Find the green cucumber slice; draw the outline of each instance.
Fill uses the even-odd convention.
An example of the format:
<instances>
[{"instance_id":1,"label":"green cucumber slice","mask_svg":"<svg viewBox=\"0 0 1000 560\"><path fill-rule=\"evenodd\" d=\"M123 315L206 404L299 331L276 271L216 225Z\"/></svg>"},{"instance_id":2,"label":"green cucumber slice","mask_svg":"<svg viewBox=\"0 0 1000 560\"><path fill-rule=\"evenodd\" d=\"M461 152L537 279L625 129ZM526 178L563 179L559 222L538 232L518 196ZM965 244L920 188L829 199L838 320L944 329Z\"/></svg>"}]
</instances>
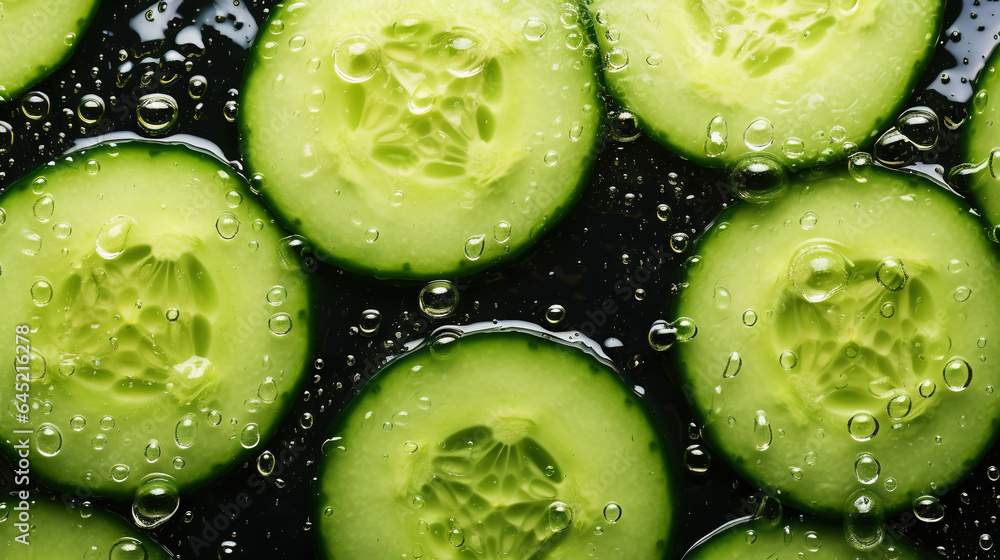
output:
<instances>
[{"instance_id":1,"label":"green cucumber slice","mask_svg":"<svg viewBox=\"0 0 1000 560\"><path fill-rule=\"evenodd\" d=\"M4 0L0 5L0 61L0 104L18 96L63 63L70 55L96 13L101 0Z\"/></svg>"},{"instance_id":2,"label":"green cucumber slice","mask_svg":"<svg viewBox=\"0 0 1000 560\"><path fill-rule=\"evenodd\" d=\"M967 184L983 212L985 217L994 227L994 238L1000 223L1000 194L996 192L1000 186L1000 129L996 124L1000 114L1000 80L997 69L1000 62L1000 51L995 51L987 62L980 74L975 85L975 94L968 112L969 120L963 132L962 141L963 160L969 163L956 169L968 178Z\"/></svg>"},{"instance_id":3,"label":"green cucumber slice","mask_svg":"<svg viewBox=\"0 0 1000 560\"><path fill-rule=\"evenodd\" d=\"M349 270L385 278L426 279L469 274L508 259L526 249L567 212L583 189L596 155L602 112L594 59L583 55L584 32L576 22L576 8L556 2L480 0L468 2L429 0L416 6L391 0L366 0L358 2L280 3L254 45L246 75L239 114L246 160L266 198L288 224L329 253L332 261Z\"/></svg>"},{"instance_id":4,"label":"green cucumber slice","mask_svg":"<svg viewBox=\"0 0 1000 560\"><path fill-rule=\"evenodd\" d=\"M174 557L161 546L119 517L89 504L61 503L50 497L39 497L22 500L15 494L0 501L0 555L9 560L104 559L133 558L147 560L167 560Z\"/></svg>"},{"instance_id":5,"label":"green cucumber slice","mask_svg":"<svg viewBox=\"0 0 1000 560\"><path fill-rule=\"evenodd\" d=\"M605 79L612 94L635 114L648 134L682 155L704 165L716 167L733 164L748 153L769 152L793 168L842 157L845 144L867 145L899 111L931 56L941 24L944 2L940 0L814 0L747 2L740 0L683 1L677 0L595 0L589 4L605 63Z\"/></svg>"},{"instance_id":6,"label":"green cucumber slice","mask_svg":"<svg viewBox=\"0 0 1000 560\"><path fill-rule=\"evenodd\" d=\"M801 516L794 516L789 519L770 520L761 518L741 521L724 526L701 541L684 555L684 560L774 560L786 558L807 558L811 560L862 560L872 558L890 558L894 560L929 560L933 557L901 539L884 539L880 545L859 550L848 541L842 524Z\"/></svg>"},{"instance_id":7,"label":"green cucumber slice","mask_svg":"<svg viewBox=\"0 0 1000 560\"><path fill-rule=\"evenodd\" d=\"M56 489L119 498L131 498L144 479L154 474L170 477L183 492L219 476L275 431L304 377L311 350L311 285L283 244L283 234L237 174L213 156L178 144L143 142L97 145L46 166L11 186L0 199L0 332L9 341L0 346L0 382L5 388L0 417L0 446L14 454L15 430L31 430L32 474Z\"/></svg>"},{"instance_id":8,"label":"green cucumber slice","mask_svg":"<svg viewBox=\"0 0 1000 560\"><path fill-rule=\"evenodd\" d=\"M659 432L640 399L625 387L615 372L581 349L520 332L468 334L458 339L443 337L390 363L359 395L339 421L323 450L326 456L320 470L318 509L320 548L326 558L384 560L404 558L508 558L512 560L598 558L661 559L669 552L673 508L671 475Z\"/></svg>"},{"instance_id":9,"label":"green cucumber slice","mask_svg":"<svg viewBox=\"0 0 1000 560\"><path fill-rule=\"evenodd\" d=\"M840 514L852 492L867 487L890 513L910 505L920 493L939 494L967 474L995 439L1000 413L1000 378L992 364L1000 358L1000 280L997 247L988 241L981 223L962 200L920 177L875 168L865 174L863 184L846 172L820 174L791 187L784 197L762 207L744 204L726 210L700 240L674 313L691 319L698 329L693 338L675 346L677 362L709 442L741 473L787 503L820 514Z\"/></svg>"}]
</instances>

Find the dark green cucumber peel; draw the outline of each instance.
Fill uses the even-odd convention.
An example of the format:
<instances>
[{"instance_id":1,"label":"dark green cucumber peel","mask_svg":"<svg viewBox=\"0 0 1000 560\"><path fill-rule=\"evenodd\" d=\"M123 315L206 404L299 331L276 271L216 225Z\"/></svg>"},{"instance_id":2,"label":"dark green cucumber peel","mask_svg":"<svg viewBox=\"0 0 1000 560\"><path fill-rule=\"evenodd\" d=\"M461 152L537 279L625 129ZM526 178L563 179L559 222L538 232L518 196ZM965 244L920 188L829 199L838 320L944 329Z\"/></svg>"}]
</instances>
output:
<instances>
[{"instance_id":1,"label":"dark green cucumber peel","mask_svg":"<svg viewBox=\"0 0 1000 560\"><path fill-rule=\"evenodd\" d=\"M54 498L33 493L23 501L19 495L4 496L0 501L0 553L6 560L117 559L166 560L173 557L161 546L119 517L92 505L58 501Z\"/></svg>"},{"instance_id":2,"label":"dark green cucumber peel","mask_svg":"<svg viewBox=\"0 0 1000 560\"><path fill-rule=\"evenodd\" d=\"M130 499L151 474L172 480L183 493L222 475L273 433L305 376L311 349L312 283L295 267L296 257L284 249L283 234L237 174L212 156L178 144L154 142L124 142L87 148L41 169L12 185L0 199L0 330L9 333L12 343L0 349L2 361L22 366L0 372L5 387L28 381L26 391L6 395L0 420L1 447L13 453L14 430L32 429L32 475L48 486L71 492L82 487L96 496ZM14 332L21 334L27 363L19 364ZM19 418L26 403L28 422Z\"/></svg>"},{"instance_id":3,"label":"dark green cucumber peel","mask_svg":"<svg viewBox=\"0 0 1000 560\"><path fill-rule=\"evenodd\" d=\"M458 558L491 558L503 554L512 559L567 559L589 554L602 558L661 558L670 553L674 500L671 468L658 429L639 398L626 389L615 372L581 350L519 332L469 334L447 343L439 340L391 362L362 391L339 420L324 448L317 507L320 547L326 558L396 559L401 557Z\"/></svg>"},{"instance_id":4,"label":"dark green cucumber peel","mask_svg":"<svg viewBox=\"0 0 1000 560\"><path fill-rule=\"evenodd\" d=\"M933 52L943 17L943 0L871 0L840 2L821 0L756 3L751 11L744 1L689 2L648 0L596 0L588 4L604 59L605 78L611 94L638 117L646 133L687 158L711 167L731 166L748 154L768 153L794 169L844 157L847 145L865 146L876 138L880 130L898 114Z\"/></svg>"},{"instance_id":5,"label":"dark green cucumber peel","mask_svg":"<svg viewBox=\"0 0 1000 560\"><path fill-rule=\"evenodd\" d=\"M814 513L840 516L852 492L867 488L890 514L908 506L917 495L942 493L966 475L995 440L1000 413L1000 397L993 392L1000 380L992 364L1000 357L1000 332L994 318L1000 315L997 247L987 239L982 224L957 197L917 176L874 169L862 184L849 173L830 173L791 187L784 197L761 207L744 204L727 209L698 242L674 314L691 318L697 326L695 338L675 345L677 365L688 387L708 442L743 475L783 501Z\"/></svg>"},{"instance_id":6,"label":"dark green cucumber peel","mask_svg":"<svg viewBox=\"0 0 1000 560\"><path fill-rule=\"evenodd\" d=\"M284 221L328 253L332 261L348 270L384 278L427 279L467 275L514 257L539 239L571 208L587 183L595 158L603 119L595 60L582 54L585 33L576 23L564 24L565 10L560 4L530 0L453 3L434 0L415 8L386 0L368 0L353 3L279 4L254 45L241 99L240 123L248 166L262 192ZM372 12L386 15L373 25Z\"/></svg>"}]
</instances>

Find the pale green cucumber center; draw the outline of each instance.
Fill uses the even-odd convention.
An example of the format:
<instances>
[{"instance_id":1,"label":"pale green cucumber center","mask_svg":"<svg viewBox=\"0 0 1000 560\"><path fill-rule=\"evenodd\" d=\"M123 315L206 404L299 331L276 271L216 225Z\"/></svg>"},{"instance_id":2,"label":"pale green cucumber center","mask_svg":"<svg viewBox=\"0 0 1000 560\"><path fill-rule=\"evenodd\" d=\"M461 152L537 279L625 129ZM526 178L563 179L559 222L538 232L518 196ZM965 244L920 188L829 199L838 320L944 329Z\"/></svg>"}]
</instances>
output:
<instances>
[{"instance_id":1,"label":"pale green cucumber center","mask_svg":"<svg viewBox=\"0 0 1000 560\"><path fill-rule=\"evenodd\" d=\"M560 500L560 490L563 474L555 460L545 448L525 433L531 426L531 421L515 418L500 418L494 427L476 426L458 431L429 452L429 462L414 470L410 494L405 497L407 505L418 510L419 520L414 529L414 540L429 557L452 558L508 558L512 560L528 560L542 557L544 552L564 536L572 524L574 512L570 505Z\"/></svg>"},{"instance_id":2,"label":"pale green cucumber center","mask_svg":"<svg viewBox=\"0 0 1000 560\"><path fill-rule=\"evenodd\" d=\"M79 384L96 391L110 391L118 401L142 401L169 394L181 405L211 394L216 376L215 367L207 357L212 343L212 326L217 314L218 296L211 274L199 257L200 240L186 236L166 233L150 243L128 242L128 232L135 220L121 215L107 222L95 244L95 250L73 266L66 277L48 288L51 300L40 308L41 333L49 339L48 348L58 348L59 355L46 357L55 382L72 385Z\"/></svg>"},{"instance_id":3,"label":"pale green cucumber center","mask_svg":"<svg viewBox=\"0 0 1000 560\"><path fill-rule=\"evenodd\" d=\"M739 103L742 91L733 91L748 79L773 79L774 72L788 66L793 57L799 57L814 49L821 51L823 43L833 39L843 27L856 30L873 24L879 3L868 0L705 0L686 3L691 25L702 47L691 70L696 90L714 96L721 94L728 100Z\"/></svg>"},{"instance_id":4,"label":"pale green cucumber center","mask_svg":"<svg viewBox=\"0 0 1000 560\"><path fill-rule=\"evenodd\" d=\"M805 418L831 415L853 426L852 435L866 439L877 418L887 414L893 422L910 421L928 411L938 381L962 385L961 357L949 355L951 344L930 287L940 280L933 270L919 263L891 256L851 261L837 245L827 240L814 240L803 244L791 259L788 276L779 283L771 352L781 367L772 370L786 378L779 386L787 387L788 395ZM931 371L946 359L953 372Z\"/></svg>"},{"instance_id":5,"label":"pale green cucumber center","mask_svg":"<svg viewBox=\"0 0 1000 560\"><path fill-rule=\"evenodd\" d=\"M493 34L497 30L446 25L444 17L431 17L413 14L402 16L374 35L352 32L338 38L332 59L338 76L347 83L338 111L327 111L328 117L339 121L326 138L332 156L339 159L341 175L356 180L361 186L374 170L409 179L422 185L451 187L455 180L481 188L504 176L523 155L498 138L500 107L507 94L502 60L511 54L504 32ZM321 104L322 91L307 94L306 106Z\"/></svg>"}]
</instances>

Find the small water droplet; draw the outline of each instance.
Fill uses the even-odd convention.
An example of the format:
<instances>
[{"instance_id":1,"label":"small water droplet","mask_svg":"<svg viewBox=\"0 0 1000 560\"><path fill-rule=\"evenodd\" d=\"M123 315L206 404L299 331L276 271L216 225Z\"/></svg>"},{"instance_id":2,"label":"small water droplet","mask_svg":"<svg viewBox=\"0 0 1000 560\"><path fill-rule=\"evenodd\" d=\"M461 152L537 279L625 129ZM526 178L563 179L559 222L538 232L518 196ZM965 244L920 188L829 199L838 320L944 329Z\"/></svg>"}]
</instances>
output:
<instances>
[{"instance_id":1,"label":"small water droplet","mask_svg":"<svg viewBox=\"0 0 1000 560\"><path fill-rule=\"evenodd\" d=\"M103 258L109 260L115 259L124 252L127 246L130 232L133 227L137 225L136 220L128 216L119 215L105 222L101 228L96 238L95 243L96 252Z\"/></svg>"},{"instance_id":2,"label":"small water droplet","mask_svg":"<svg viewBox=\"0 0 1000 560\"><path fill-rule=\"evenodd\" d=\"M87 94L82 97L77 107L77 116L85 125L93 125L100 121L104 115L106 107L104 100L99 96L92 94Z\"/></svg>"},{"instance_id":3,"label":"small water droplet","mask_svg":"<svg viewBox=\"0 0 1000 560\"><path fill-rule=\"evenodd\" d=\"M954 297L955 301L960 302L965 302L970 298L972 293L971 289L965 286L959 286L954 292Z\"/></svg>"},{"instance_id":4,"label":"small water droplet","mask_svg":"<svg viewBox=\"0 0 1000 560\"><path fill-rule=\"evenodd\" d=\"M182 449L191 447L197 438L198 434L198 422L194 415L189 413L182 417L175 427L175 443Z\"/></svg>"},{"instance_id":5,"label":"small water droplet","mask_svg":"<svg viewBox=\"0 0 1000 560\"><path fill-rule=\"evenodd\" d=\"M188 95L194 100L199 100L207 93L208 85L208 79L201 75L195 75L190 78L188 82Z\"/></svg>"},{"instance_id":6,"label":"small water droplet","mask_svg":"<svg viewBox=\"0 0 1000 560\"><path fill-rule=\"evenodd\" d=\"M120 537L112 546L109 553L109 560L145 560L149 557L148 552L142 542L137 539L130 537Z\"/></svg>"},{"instance_id":7,"label":"small water droplet","mask_svg":"<svg viewBox=\"0 0 1000 560\"><path fill-rule=\"evenodd\" d=\"M746 327L753 327L756 323L758 319L757 313L752 309L747 309L743 314L742 318L743 322Z\"/></svg>"},{"instance_id":8,"label":"small water droplet","mask_svg":"<svg viewBox=\"0 0 1000 560\"><path fill-rule=\"evenodd\" d=\"M607 503L603 510L604 518L610 523L615 524L622 518L623 511L620 505L613 501Z\"/></svg>"},{"instance_id":9,"label":"small water droplet","mask_svg":"<svg viewBox=\"0 0 1000 560\"><path fill-rule=\"evenodd\" d=\"M86 426L86 418L80 415L77 415L70 419L70 426L73 431L79 431L83 430Z\"/></svg>"},{"instance_id":10,"label":"small water droplet","mask_svg":"<svg viewBox=\"0 0 1000 560\"><path fill-rule=\"evenodd\" d=\"M847 288L849 277L849 265L847 259L834 247L824 244L813 244L801 250L794 258L789 268L787 278L793 289L804 299L812 304L824 301L843 291Z\"/></svg>"},{"instance_id":11,"label":"small water droplet","mask_svg":"<svg viewBox=\"0 0 1000 560\"><path fill-rule=\"evenodd\" d=\"M240 442L243 447L247 449L251 449L257 446L261 439L260 431L256 423L248 423L241 432L240 438Z\"/></svg>"},{"instance_id":12,"label":"small water droplet","mask_svg":"<svg viewBox=\"0 0 1000 560\"><path fill-rule=\"evenodd\" d=\"M52 300L53 294L53 286L46 278L40 278L34 282L30 288L30 293L33 303L38 306L45 306Z\"/></svg>"},{"instance_id":13,"label":"small water droplet","mask_svg":"<svg viewBox=\"0 0 1000 560\"><path fill-rule=\"evenodd\" d=\"M128 479L130 473L130 469L127 465L119 463L112 466L110 473L112 480L119 483L123 482Z\"/></svg>"},{"instance_id":14,"label":"small water droplet","mask_svg":"<svg viewBox=\"0 0 1000 560\"><path fill-rule=\"evenodd\" d=\"M738 352L732 352L727 360L723 374L723 378L731 378L736 376L740 371L744 362Z\"/></svg>"},{"instance_id":15,"label":"small water droplet","mask_svg":"<svg viewBox=\"0 0 1000 560\"><path fill-rule=\"evenodd\" d=\"M466 241L464 249L466 258L472 261L478 260L482 256L485 245L485 235L477 235L471 237Z\"/></svg>"},{"instance_id":16,"label":"small water droplet","mask_svg":"<svg viewBox=\"0 0 1000 560\"><path fill-rule=\"evenodd\" d=\"M623 70L628 67L629 61L629 55L625 49L616 46L608 50L605 54L604 58L606 71L611 72L618 72Z\"/></svg>"},{"instance_id":17,"label":"small water droplet","mask_svg":"<svg viewBox=\"0 0 1000 560\"><path fill-rule=\"evenodd\" d=\"M760 451L764 451L768 449L772 442L773 435L771 426L763 410L758 410L755 414L753 431L754 435L755 447Z\"/></svg>"},{"instance_id":18,"label":"small water droplet","mask_svg":"<svg viewBox=\"0 0 1000 560\"><path fill-rule=\"evenodd\" d=\"M174 98L165 94L155 93L142 96L139 101L136 110L138 122L142 129L150 135L158 136L166 133L176 122L178 118L178 105Z\"/></svg>"},{"instance_id":19,"label":"small water droplet","mask_svg":"<svg viewBox=\"0 0 1000 560\"><path fill-rule=\"evenodd\" d=\"M845 525L845 537L849 544L859 550L870 550L878 546L883 540L885 531L884 524L884 509L876 495L865 488L854 493L848 501L847 518Z\"/></svg>"},{"instance_id":20,"label":"small water droplet","mask_svg":"<svg viewBox=\"0 0 1000 560\"><path fill-rule=\"evenodd\" d=\"M571 526L573 519L573 512L569 505L558 501L550 504L548 508L548 527L551 532L558 533L566 530Z\"/></svg>"},{"instance_id":21,"label":"small water droplet","mask_svg":"<svg viewBox=\"0 0 1000 560\"><path fill-rule=\"evenodd\" d=\"M540 18L532 16L525 21L522 27L522 31L525 38L531 41L539 41L545 34L548 27L544 20Z\"/></svg>"},{"instance_id":22,"label":"small water droplet","mask_svg":"<svg viewBox=\"0 0 1000 560\"><path fill-rule=\"evenodd\" d=\"M370 227L365 231L364 239L366 243L374 243L378 239L379 235L379 230L375 227Z\"/></svg>"},{"instance_id":23,"label":"small water droplet","mask_svg":"<svg viewBox=\"0 0 1000 560\"><path fill-rule=\"evenodd\" d=\"M936 385L933 381L929 380L925 380L919 384L919 393L922 397L927 398L931 397L934 393L936 389Z\"/></svg>"},{"instance_id":24,"label":"small water droplet","mask_svg":"<svg viewBox=\"0 0 1000 560\"><path fill-rule=\"evenodd\" d=\"M44 423L37 428L35 432L35 442L36 448L40 454L49 457L55 456L61 449L63 441L62 435L57 426L49 423Z\"/></svg>"},{"instance_id":25,"label":"small water droplet","mask_svg":"<svg viewBox=\"0 0 1000 560\"><path fill-rule=\"evenodd\" d=\"M240 226L240 222L237 216L232 213L226 212L219 216L216 222L216 230L223 239L233 239L238 233Z\"/></svg>"},{"instance_id":26,"label":"small water droplet","mask_svg":"<svg viewBox=\"0 0 1000 560\"><path fill-rule=\"evenodd\" d=\"M909 414L912 406L912 400L909 395L903 394L894 397L890 400L887 406L887 412L890 418L894 420L901 420Z\"/></svg>"},{"instance_id":27,"label":"small water droplet","mask_svg":"<svg viewBox=\"0 0 1000 560\"><path fill-rule=\"evenodd\" d=\"M664 204L660 204L657 208L657 218L662 222L666 222L670 220L671 214L671 209L668 205Z\"/></svg>"},{"instance_id":28,"label":"small water droplet","mask_svg":"<svg viewBox=\"0 0 1000 560\"><path fill-rule=\"evenodd\" d=\"M269 290L266 296L268 303L274 306L281 305L287 297L287 291L283 286L277 285Z\"/></svg>"},{"instance_id":29,"label":"small water droplet","mask_svg":"<svg viewBox=\"0 0 1000 560\"><path fill-rule=\"evenodd\" d=\"M359 328L362 335L367 336L373 336L378 330L382 321L382 315L378 310L372 309L363 311L359 324Z\"/></svg>"},{"instance_id":30,"label":"small water droplet","mask_svg":"<svg viewBox=\"0 0 1000 560\"><path fill-rule=\"evenodd\" d=\"M942 520L945 514L944 507L936 497L929 495L923 495L914 499L912 509L914 514L920 521L927 522L937 522Z\"/></svg>"},{"instance_id":31,"label":"small water droplet","mask_svg":"<svg viewBox=\"0 0 1000 560\"><path fill-rule=\"evenodd\" d=\"M147 444L144 451L144 455L148 463L154 463L158 460L161 455L161 449L157 440L152 438Z\"/></svg>"},{"instance_id":32,"label":"small water droplet","mask_svg":"<svg viewBox=\"0 0 1000 560\"><path fill-rule=\"evenodd\" d=\"M274 402L279 397L279 391L276 381L271 377L266 377L260 384L257 391L257 395L263 402L268 403Z\"/></svg>"},{"instance_id":33,"label":"small water droplet","mask_svg":"<svg viewBox=\"0 0 1000 560\"><path fill-rule=\"evenodd\" d=\"M788 350L781 353L779 357L779 363L781 367L787 370L793 369L797 366L798 362L798 357L796 353L790 350Z\"/></svg>"},{"instance_id":34,"label":"small water droplet","mask_svg":"<svg viewBox=\"0 0 1000 560\"><path fill-rule=\"evenodd\" d=\"M728 125L726 119L721 115L717 115L711 119L707 128L707 137L704 148L706 154L710 157L717 157L725 153L728 147Z\"/></svg>"},{"instance_id":35,"label":"small water droplet","mask_svg":"<svg viewBox=\"0 0 1000 560\"><path fill-rule=\"evenodd\" d=\"M407 440L403 445L403 449L404 453L409 454L415 454L418 450L418 444L415 442Z\"/></svg>"},{"instance_id":36,"label":"small water droplet","mask_svg":"<svg viewBox=\"0 0 1000 560\"><path fill-rule=\"evenodd\" d=\"M13 129L10 124L4 121L0 121L0 155L6 154L14 145L15 139ZM2 221L0 221L0 225L2 225Z\"/></svg>"},{"instance_id":37,"label":"small water droplet","mask_svg":"<svg viewBox=\"0 0 1000 560\"><path fill-rule=\"evenodd\" d=\"M260 474L264 476L270 476L274 470L276 463L276 458L270 451L264 450L259 456L257 462L257 469Z\"/></svg>"},{"instance_id":38,"label":"small water droplet","mask_svg":"<svg viewBox=\"0 0 1000 560\"><path fill-rule=\"evenodd\" d=\"M787 171L783 164L774 157L766 153L753 153L740 159L735 165L729 176L730 188L740 199L757 204L763 204L779 198L786 190L788 186Z\"/></svg>"},{"instance_id":39,"label":"small water droplet","mask_svg":"<svg viewBox=\"0 0 1000 560\"><path fill-rule=\"evenodd\" d=\"M744 141L748 148L757 151L765 149L772 144L774 137L774 132L773 127L768 119L758 118L751 123L744 132Z\"/></svg>"},{"instance_id":40,"label":"small water droplet","mask_svg":"<svg viewBox=\"0 0 1000 560\"><path fill-rule=\"evenodd\" d=\"M890 302L884 302L880 307L880 314L885 318L890 318L894 316L895 310L894 305Z\"/></svg>"},{"instance_id":41,"label":"small water droplet","mask_svg":"<svg viewBox=\"0 0 1000 560\"><path fill-rule=\"evenodd\" d=\"M855 462L855 471L858 481L864 484L874 484L879 477L881 470L881 465L870 453L862 453Z\"/></svg>"},{"instance_id":42,"label":"small water droplet","mask_svg":"<svg viewBox=\"0 0 1000 560\"><path fill-rule=\"evenodd\" d=\"M545 321L552 325L557 325L565 319L567 314L565 307L558 304L552 304L546 309L545 316Z\"/></svg>"},{"instance_id":43,"label":"small water droplet","mask_svg":"<svg viewBox=\"0 0 1000 560\"><path fill-rule=\"evenodd\" d=\"M699 474L707 472L711 464L711 456L708 450L703 446L698 444L694 444L685 449L683 456L683 461L687 469L691 472Z\"/></svg>"},{"instance_id":44,"label":"small water droplet","mask_svg":"<svg viewBox=\"0 0 1000 560\"><path fill-rule=\"evenodd\" d=\"M21 107L25 116L32 120L40 120L48 116L50 109L50 101L48 95L39 91L33 91L28 93L23 97Z\"/></svg>"}]
</instances>

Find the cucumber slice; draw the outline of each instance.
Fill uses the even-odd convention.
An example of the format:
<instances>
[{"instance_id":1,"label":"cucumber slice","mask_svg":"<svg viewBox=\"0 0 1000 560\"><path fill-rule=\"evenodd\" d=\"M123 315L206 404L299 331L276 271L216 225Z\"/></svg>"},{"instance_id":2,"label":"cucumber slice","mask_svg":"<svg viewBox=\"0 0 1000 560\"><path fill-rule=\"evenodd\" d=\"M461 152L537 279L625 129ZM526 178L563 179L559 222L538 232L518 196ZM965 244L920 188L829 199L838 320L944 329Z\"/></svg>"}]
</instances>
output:
<instances>
[{"instance_id":1,"label":"cucumber slice","mask_svg":"<svg viewBox=\"0 0 1000 560\"><path fill-rule=\"evenodd\" d=\"M73 154L13 184L0 198L0 328L9 342L0 346L0 383L5 388L0 423L1 446L12 454L21 429L33 430L31 473L59 490L130 499L143 480L153 474L171 476L181 491L192 489L222 474L273 433L304 378L311 349L311 284L288 251L283 251L282 233L236 173L215 158L181 145L145 142L102 145Z\"/></svg>"},{"instance_id":2,"label":"cucumber slice","mask_svg":"<svg viewBox=\"0 0 1000 560\"><path fill-rule=\"evenodd\" d=\"M7 560L115 559L121 558L151 560L167 560L174 557L161 546L117 516L88 504L60 503L49 497L41 497L22 500L15 496L0 500L0 554ZM22 523L29 525L28 531Z\"/></svg>"},{"instance_id":3,"label":"cucumber slice","mask_svg":"<svg viewBox=\"0 0 1000 560\"><path fill-rule=\"evenodd\" d=\"M254 46L243 89L240 117L246 159L269 202L289 224L328 252L332 260L346 269L385 278L426 279L469 274L513 257L533 243L569 210L584 187L596 155L602 115L594 60L582 54L585 33L576 22L577 9L554 2L482 0L467 2L429 0L416 5L389 0L365 1L279 4Z\"/></svg>"},{"instance_id":4,"label":"cucumber slice","mask_svg":"<svg viewBox=\"0 0 1000 560\"><path fill-rule=\"evenodd\" d=\"M96 13L101 0L4 0L0 5L0 60L0 103L8 101L18 96L63 63L71 54L77 43Z\"/></svg>"},{"instance_id":5,"label":"cucumber slice","mask_svg":"<svg viewBox=\"0 0 1000 560\"><path fill-rule=\"evenodd\" d=\"M442 338L389 364L351 404L324 447L318 504L320 546L326 558L382 560L405 558L508 558L512 560L598 558L661 559L668 553L673 512L672 484L660 434L640 399L626 388L613 370L580 349L517 331Z\"/></svg>"},{"instance_id":6,"label":"cucumber slice","mask_svg":"<svg viewBox=\"0 0 1000 560\"><path fill-rule=\"evenodd\" d=\"M931 556L901 539L885 540L878 546L861 550L854 548L845 537L845 532L842 524L799 516L773 522L766 519L740 520L736 523L728 524L701 541L684 556L684 560L774 560L788 558L807 558L811 560L860 560L872 558L883 558L897 560L930 560Z\"/></svg>"},{"instance_id":7,"label":"cucumber slice","mask_svg":"<svg viewBox=\"0 0 1000 560\"><path fill-rule=\"evenodd\" d=\"M1000 223L1000 197L996 191L1000 185L1000 128L996 124L1000 114L1000 80L997 69L1000 64L1000 51L994 51L978 77L975 87L976 91L969 112L969 120L962 137L962 150L963 160L970 163L957 169L968 178L967 184L987 219L994 227L994 238Z\"/></svg>"},{"instance_id":8,"label":"cucumber slice","mask_svg":"<svg viewBox=\"0 0 1000 560\"><path fill-rule=\"evenodd\" d=\"M943 0L846 0L842 1L814 0L747 2L740 0L685 1L675 0L595 0L590 4L599 43L604 54L606 82L612 94L636 114L645 130L658 141L700 164L716 167L733 164L748 153L768 152L794 168L843 156L844 143L867 144L898 113L931 56L942 21Z\"/></svg>"},{"instance_id":9,"label":"cucumber slice","mask_svg":"<svg viewBox=\"0 0 1000 560\"><path fill-rule=\"evenodd\" d=\"M871 168L863 185L847 172L819 175L790 190L787 196L762 207L745 204L727 209L701 238L676 309L677 315L692 319L698 330L693 339L676 345L676 357L707 438L740 472L766 490L809 512L839 515L853 491L867 487L890 513L910 505L917 494L942 492L967 474L995 439L1000 413L1000 394L993 393L1000 380L992 364L1000 358L1000 280L997 247L988 241L981 224L962 201L923 178Z\"/></svg>"}]
</instances>

